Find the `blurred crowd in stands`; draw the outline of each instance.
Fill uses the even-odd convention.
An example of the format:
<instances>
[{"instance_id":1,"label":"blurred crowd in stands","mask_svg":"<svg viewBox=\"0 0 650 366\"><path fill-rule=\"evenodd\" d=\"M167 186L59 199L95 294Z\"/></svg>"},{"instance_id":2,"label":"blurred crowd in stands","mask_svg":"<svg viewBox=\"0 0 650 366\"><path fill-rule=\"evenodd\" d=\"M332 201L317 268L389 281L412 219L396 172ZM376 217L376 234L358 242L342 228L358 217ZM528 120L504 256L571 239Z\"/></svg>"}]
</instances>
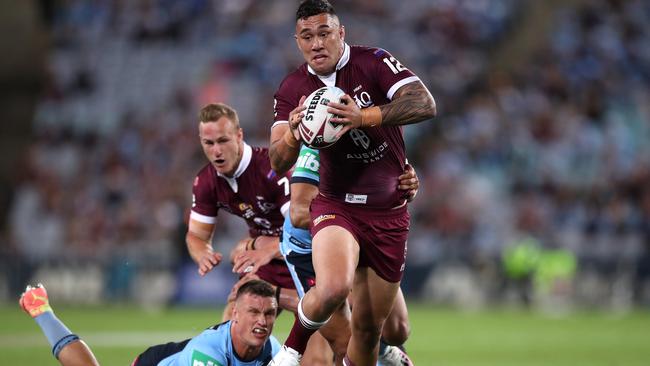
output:
<instances>
[{"instance_id":1,"label":"blurred crowd in stands","mask_svg":"<svg viewBox=\"0 0 650 366\"><path fill-rule=\"evenodd\" d=\"M411 207L412 223L405 285L408 295L417 296L430 273L451 263L469 268L479 278L486 273L499 272L502 250L531 237L540 248L567 250L578 258L578 277L588 269L604 278L628 277L629 294L640 294L650 272L650 2L599 0L576 6L561 6L553 12L549 32L538 37L530 60L506 70L493 63L495 51L518 32L529 2L510 0L420 0L400 2L333 0L347 31L347 43L385 47L422 78L438 102L439 115L434 122L406 127L407 151L421 179L421 192ZM118 277L126 264L172 268L185 259L184 218L191 203L191 181L204 163L197 137L197 110L205 103L222 100L238 109L247 142L267 146L272 117L273 93L283 75L303 62L293 40L295 1L211 0L67 1L57 5L51 23L50 79L35 116L33 142L18 178L10 214L9 246L3 248L7 266L26 275L44 263L96 262ZM246 233L243 228L222 216L217 241L224 252ZM13 273L8 279L19 287L28 281Z\"/></svg>"}]
</instances>

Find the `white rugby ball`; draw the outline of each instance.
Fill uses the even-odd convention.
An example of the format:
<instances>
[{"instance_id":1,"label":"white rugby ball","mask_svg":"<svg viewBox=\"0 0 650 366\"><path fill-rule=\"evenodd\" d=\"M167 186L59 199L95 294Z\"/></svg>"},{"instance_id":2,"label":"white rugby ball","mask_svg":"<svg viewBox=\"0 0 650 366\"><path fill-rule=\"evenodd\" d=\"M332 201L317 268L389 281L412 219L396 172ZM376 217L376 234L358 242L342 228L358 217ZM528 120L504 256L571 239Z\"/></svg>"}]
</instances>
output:
<instances>
[{"instance_id":1,"label":"white rugby ball","mask_svg":"<svg viewBox=\"0 0 650 366\"><path fill-rule=\"evenodd\" d=\"M318 89L309 95L305 100L303 104L307 109L303 111L304 115L298 127L299 132L304 143L308 146L317 149L321 149L332 145L337 141L336 134L342 129L344 125L329 121L335 115L327 111L329 102L340 102L340 98L346 93L339 88L334 86L326 86Z\"/></svg>"}]
</instances>

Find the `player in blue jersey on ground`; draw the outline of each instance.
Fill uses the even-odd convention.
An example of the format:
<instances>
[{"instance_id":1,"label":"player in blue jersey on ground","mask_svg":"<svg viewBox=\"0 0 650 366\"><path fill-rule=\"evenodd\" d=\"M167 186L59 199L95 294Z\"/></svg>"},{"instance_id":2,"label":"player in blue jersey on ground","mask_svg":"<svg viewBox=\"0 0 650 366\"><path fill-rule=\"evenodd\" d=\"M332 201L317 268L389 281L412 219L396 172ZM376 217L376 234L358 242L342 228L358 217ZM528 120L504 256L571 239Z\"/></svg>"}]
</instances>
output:
<instances>
[{"instance_id":1,"label":"player in blue jersey on ground","mask_svg":"<svg viewBox=\"0 0 650 366\"><path fill-rule=\"evenodd\" d=\"M280 348L280 344L271 334L278 309L274 288L263 280L251 280L238 287L231 320L214 326L207 329L195 337L178 343L173 342L151 347L137 357L131 366L223 365L236 366L262 366L267 364ZM19 301L22 308L35 319L48 339L54 355L63 366L95 366L100 365L89 347L76 335L71 332L55 315L49 303L47 292L41 284L36 287L28 286Z\"/></svg>"}]
</instances>

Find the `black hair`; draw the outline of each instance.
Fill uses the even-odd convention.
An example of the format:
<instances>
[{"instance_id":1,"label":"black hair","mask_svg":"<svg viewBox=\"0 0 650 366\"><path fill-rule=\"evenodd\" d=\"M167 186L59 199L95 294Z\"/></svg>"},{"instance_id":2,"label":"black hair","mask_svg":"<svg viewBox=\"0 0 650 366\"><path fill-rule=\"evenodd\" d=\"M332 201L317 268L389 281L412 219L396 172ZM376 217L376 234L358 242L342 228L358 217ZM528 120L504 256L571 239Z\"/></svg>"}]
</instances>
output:
<instances>
[{"instance_id":1,"label":"black hair","mask_svg":"<svg viewBox=\"0 0 650 366\"><path fill-rule=\"evenodd\" d=\"M296 21L320 14L325 13L336 16L335 8L326 0L303 0L300 4L296 12Z\"/></svg>"},{"instance_id":2,"label":"black hair","mask_svg":"<svg viewBox=\"0 0 650 366\"><path fill-rule=\"evenodd\" d=\"M257 295L263 297L275 297L275 290L272 285L271 285L265 281L256 279L247 282L240 286L238 290L236 295L236 299L240 298L242 295L247 294Z\"/></svg>"}]
</instances>

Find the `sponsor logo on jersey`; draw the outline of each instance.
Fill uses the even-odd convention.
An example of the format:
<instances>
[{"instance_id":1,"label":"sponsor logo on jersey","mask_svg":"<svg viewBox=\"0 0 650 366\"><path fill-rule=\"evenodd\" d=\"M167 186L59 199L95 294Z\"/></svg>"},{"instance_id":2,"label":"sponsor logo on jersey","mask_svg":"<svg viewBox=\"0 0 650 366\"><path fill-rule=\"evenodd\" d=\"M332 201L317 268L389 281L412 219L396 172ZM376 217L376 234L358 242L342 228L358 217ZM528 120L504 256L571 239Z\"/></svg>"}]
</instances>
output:
<instances>
[{"instance_id":1,"label":"sponsor logo on jersey","mask_svg":"<svg viewBox=\"0 0 650 366\"><path fill-rule=\"evenodd\" d=\"M294 245L300 248L305 249L310 249L311 247L311 245L303 242L293 236L290 236L289 239L290 242Z\"/></svg>"},{"instance_id":2,"label":"sponsor logo on jersey","mask_svg":"<svg viewBox=\"0 0 650 366\"><path fill-rule=\"evenodd\" d=\"M387 142L385 140L379 145L371 149L372 142L367 133L359 129L351 129L348 134L353 143L358 147L363 148L366 152L353 153L349 153L346 155L346 159L360 161L364 163L371 163L379 160L384 157L384 151L389 147Z\"/></svg>"},{"instance_id":3,"label":"sponsor logo on jersey","mask_svg":"<svg viewBox=\"0 0 650 366\"><path fill-rule=\"evenodd\" d=\"M197 350L194 350L192 354L192 361L191 365L194 366L225 366L219 362L215 359L208 355L201 352Z\"/></svg>"},{"instance_id":4,"label":"sponsor logo on jersey","mask_svg":"<svg viewBox=\"0 0 650 366\"><path fill-rule=\"evenodd\" d=\"M257 225L262 227L266 229L270 229L272 226L272 224L268 219L259 217L255 217L253 220L253 222Z\"/></svg>"},{"instance_id":5,"label":"sponsor logo on jersey","mask_svg":"<svg viewBox=\"0 0 650 366\"><path fill-rule=\"evenodd\" d=\"M256 196L257 202L256 202L258 209L263 212L261 213L267 214L272 210L276 208L276 205L272 203L266 202L264 197L262 196Z\"/></svg>"},{"instance_id":6,"label":"sponsor logo on jersey","mask_svg":"<svg viewBox=\"0 0 650 366\"><path fill-rule=\"evenodd\" d=\"M358 204L366 204L367 202L367 195L363 195L347 193L345 197L345 202L349 203Z\"/></svg>"},{"instance_id":7,"label":"sponsor logo on jersey","mask_svg":"<svg viewBox=\"0 0 650 366\"><path fill-rule=\"evenodd\" d=\"M238 207L241 213L241 217L242 217L247 220L250 219L255 216L255 213L253 209L253 206L247 203L239 203Z\"/></svg>"},{"instance_id":8,"label":"sponsor logo on jersey","mask_svg":"<svg viewBox=\"0 0 650 366\"><path fill-rule=\"evenodd\" d=\"M370 144L370 139L368 135L364 132L362 130L356 129L352 129L349 133L350 137L355 145L361 147L362 147L367 150L369 148Z\"/></svg>"},{"instance_id":9,"label":"sponsor logo on jersey","mask_svg":"<svg viewBox=\"0 0 650 366\"><path fill-rule=\"evenodd\" d=\"M319 161L318 156L309 152L307 152L300 156L299 157L296 163L296 167L305 169L309 170L313 172L318 172L320 164Z\"/></svg>"},{"instance_id":10,"label":"sponsor logo on jersey","mask_svg":"<svg viewBox=\"0 0 650 366\"><path fill-rule=\"evenodd\" d=\"M315 219L313 221L313 225L315 226L322 222L323 221L333 219L337 216L334 214L325 214L319 216Z\"/></svg>"},{"instance_id":11,"label":"sponsor logo on jersey","mask_svg":"<svg viewBox=\"0 0 650 366\"><path fill-rule=\"evenodd\" d=\"M353 98L355 102L360 109L367 108L374 105L374 102L373 102L369 93L365 91L362 92L358 94L354 94ZM355 92L357 91L356 89Z\"/></svg>"},{"instance_id":12,"label":"sponsor logo on jersey","mask_svg":"<svg viewBox=\"0 0 650 366\"><path fill-rule=\"evenodd\" d=\"M382 144L375 148L362 153L347 153L347 159L357 160L362 161L365 163L371 163L379 160L384 157L384 152L388 147L388 143L384 141Z\"/></svg>"}]
</instances>

